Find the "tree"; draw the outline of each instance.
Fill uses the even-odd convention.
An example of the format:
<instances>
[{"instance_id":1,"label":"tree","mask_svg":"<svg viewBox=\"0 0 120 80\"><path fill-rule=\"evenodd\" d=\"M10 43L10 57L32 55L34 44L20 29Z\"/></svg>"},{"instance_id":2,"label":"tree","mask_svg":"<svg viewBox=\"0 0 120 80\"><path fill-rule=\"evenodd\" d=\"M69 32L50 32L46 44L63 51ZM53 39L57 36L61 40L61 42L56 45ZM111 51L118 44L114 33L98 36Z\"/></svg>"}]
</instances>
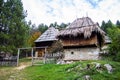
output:
<instances>
[{"instance_id":1,"label":"tree","mask_svg":"<svg viewBox=\"0 0 120 80\"><path fill-rule=\"evenodd\" d=\"M105 21L102 21L101 29L107 33L108 33L107 30L107 28L112 28L113 24L110 19L106 24Z\"/></svg>"},{"instance_id":2,"label":"tree","mask_svg":"<svg viewBox=\"0 0 120 80\"><path fill-rule=\"evenodd\" d=\"M26 13L27 12L23 11L23 6L21 0L7 0L5 3L5 0L1 0L0 3L2 7L0 11L0 17L1 15L0 19L1 17L0 22L0 46L1 44L0 49L0 51L8 52L12 53L16 53L17 48L22 47L23 47L26 41L26 37L28 34L29 27L25 21Z\"/></svg>"},{"instance_id":3,"label":"tree","mask_svg":"<svg viewBox=\"0 0 120 80\"><path fill-rule=\"evenodd\" d=\"M48 53L52 53L63 52L63 47L61 42L60 41L56 41L50 46L52 47L48 47ZM58 45L59 45L59 46L58 47Z\"/></svg>"},{"instance_id":4,"label":"tree","mask_svg":"<svg viewBox=\"0 0 120 80\"><path fill-rule=\"evenodd\" d=\"M52 23L48 26L51 27L58 28L59 26L57 22L53 22L55 23Z\"/></svg>"},{"instance_id":5,"label":"tree","mask_svg":"<svg viewBox=\"0 0 120 80\"><path fill-rule=\"evenodd\" d=\"M106 25L105 21L102 21L101 29L104 31L105 31Z\"/></svg>"},{"instance_id":6,"label":"tree","mask_svg":"<svg viewBox=\"0 0 120 80\"><path fill-rule=\"evenodd\" d=\"M118 20L117 19L116 25L119 29L120 27L120 21Z\"/></svg>"},{"instance_id":7,"label":"tree","mask_svg":"<svg viewBox=\"0 0 120 80\"><path fill-rule=\"evenodd\" d=\"M111 28L108 28L108 32L110 39L111 37L112 42L109 46L109 51L112 56L113 56L113 60L120 61L120 29L115 26Z\"/></svg>"},{"instance_id":8,"label":"tree","mask_svg":"<svg viewBox=\"0 0 120 80\"><path fill-rule=\"evenodd\" d=\"M34 47L35 45L34 41L41 35L41 33L37 31L38 32L35 32L33 33L28 41L28 42L30 45L30 46Z\"/></svg>"},{"instance_id":9,"label":"tree","mask_svg":"<svg viewBox=\"0 0 120 80\"><path fill-rule=\"evenodd\" d=\"M59 26L60 29L63 29L67 27L68 25L69 24L61 23Z\"/></svg>"},{"instance_id":10,"label":"tree","mask_svg":"<svg viewBox=\"0 0 120 80\"><path fill-rule=\"evenodd\" d=\"M42 23L43 24L38 25L38 30L42 33L48 29L48 26Z\"/></svg>"}]
</instances>

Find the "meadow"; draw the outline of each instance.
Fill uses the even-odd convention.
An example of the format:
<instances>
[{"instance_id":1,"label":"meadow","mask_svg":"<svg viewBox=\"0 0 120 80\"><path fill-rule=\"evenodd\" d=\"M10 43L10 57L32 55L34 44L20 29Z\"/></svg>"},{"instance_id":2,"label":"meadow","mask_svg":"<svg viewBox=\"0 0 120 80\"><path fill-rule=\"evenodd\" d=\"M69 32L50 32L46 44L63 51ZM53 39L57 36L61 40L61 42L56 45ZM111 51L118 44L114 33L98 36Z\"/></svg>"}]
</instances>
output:
<instances>
[{"instance_id":1,"label":"meadow","mask_svg":"<svg viewBox=\"0 0 120 80\"><path fill-rule=\"evenodd\" d=\"M92 80L120 80L120 67L119 69L120 64L119 62L109 61L101 60L97 60L99 61L83 61L75 62L71 64L46 64L34 66L30 66L20 70L17 70L16 67L0 67L0 80L84 80L84 76L87 75L89 75ZM110 64L112 66L113 70L113 72L112 73L108 73L107 69L103 66L105 64ZM102 67L100 70L96 70L95 65L92 65L92 63L100 63ZM88 70L86 68L87 64L91 64L91 68ZM23 63L23 62L28 64L29 60L28 61L26 60L22 60L21 63Z\"/></svg>"}]
</instances>

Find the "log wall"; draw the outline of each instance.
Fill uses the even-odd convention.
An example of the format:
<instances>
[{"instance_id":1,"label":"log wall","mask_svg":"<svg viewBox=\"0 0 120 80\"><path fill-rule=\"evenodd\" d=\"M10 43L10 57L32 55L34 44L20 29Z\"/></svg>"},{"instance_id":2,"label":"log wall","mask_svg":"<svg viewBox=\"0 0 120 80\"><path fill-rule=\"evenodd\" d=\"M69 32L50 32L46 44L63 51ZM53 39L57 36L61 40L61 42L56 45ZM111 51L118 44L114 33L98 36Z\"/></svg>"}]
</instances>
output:
<instances>
[{"instance_id":1,"label":"log wall","mask_svg":"<svg viewBox=\"0 0 120 80\"><path fill-rule=\"evenodd\" d=\"M97 36L95 35L90 38L88 39L82 39L84 38L80 39L80 37L78 38L64 39L62 41L63 46L80 46L91 45L95 45L93 44L97 45Z\"/></svg>"}]
</instances>

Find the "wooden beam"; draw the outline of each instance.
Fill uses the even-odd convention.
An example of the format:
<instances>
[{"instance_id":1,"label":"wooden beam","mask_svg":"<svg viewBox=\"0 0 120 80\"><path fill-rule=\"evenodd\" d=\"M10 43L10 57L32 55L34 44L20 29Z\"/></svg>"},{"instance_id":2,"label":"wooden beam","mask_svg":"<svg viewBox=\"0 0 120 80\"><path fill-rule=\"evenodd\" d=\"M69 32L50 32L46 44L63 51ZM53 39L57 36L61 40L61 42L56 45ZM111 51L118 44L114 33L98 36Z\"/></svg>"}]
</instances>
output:
<instances>
[{"instance_id":1,"label":"wooden beam","mask_svg":"<svg viewBox=\"0 0 120 80\"><path fill-rule=\"evenodd\" d=\"M43 61L44 65L46 62L46 56L47 52L46 54L46 49L45 47L44 59L44 63Z\"/></svg>"},{"instance_id":2,"label":"wooden beam","mask_svg":"<svg viewBox=\"0 0 120 80\"><path fill-rule=\"evenodd\" d=\"M22 48L18 48L17 59L17 66L19 66L19 62L20 50L24 49L22 50L27 49L31 49L31 55L32 59L31 62L33 66L33 59L34 61L33 57L34 58L33 54L33 50L37 48L40 48L38 49L43 48L45 49L45 54L46 52L46 48L49 46L44 46L46 47L30 47ZM44 58L44 64L46 61L45 62L46 59L45 58L47 57Z\"/></svg>"},{"instance_id":3,"label":"wooden beam","mask_svg":"<svg viewBox=\"0 0 120 80\"><path fill-rule=\"evenodd\" d=\"M17 49L27 49L38 48L47 48L49 46L44 46L46 47L32 47L20 48Z\"/></svg>"},{"instance_id":4,"label":"wooden beam","mask_svg":"<svg viewBox=\"0 0 120 80\"><path fill-rule=\"evenodd\" d=\"M33 56L34 58L33 53L33 47L31 51L32 61L32 66L33 64Z\"/></svg>"},{"instance_id":5,"label":"wooden beam","mask_svg":"<svg viewBox=\"0 0 120 80\"><path fill-rule=\"evenodd\" d=\"M17 66L19 66L19 59L20 49L18 49L17 58Z\"/></svg>"}]
</instances>

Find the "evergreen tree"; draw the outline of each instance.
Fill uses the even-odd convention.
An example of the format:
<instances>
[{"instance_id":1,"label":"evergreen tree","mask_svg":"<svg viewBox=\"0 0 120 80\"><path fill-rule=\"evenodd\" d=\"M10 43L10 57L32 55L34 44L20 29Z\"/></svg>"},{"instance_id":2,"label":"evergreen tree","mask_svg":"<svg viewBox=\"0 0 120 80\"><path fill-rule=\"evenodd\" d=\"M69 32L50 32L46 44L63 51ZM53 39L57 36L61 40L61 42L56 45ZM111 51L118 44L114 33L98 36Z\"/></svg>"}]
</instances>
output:
<instances>
[{"instance_id":1,"label":"evergreen tree","mask_svg":"<svg viewBox=\"0 0 120 80\"><path fill-rule=\"evenodd\" d=\"M119 29L120 27L120 21L118 20L117 19L116 25Z\"/></svg>"},{"instance_id":2,"label":"evergreen tree","mask_svg":"<svg viewBox=\"0 0 120 80\"><path fill-rule=\"evenodd\" d=\"M43 24L38 25L38 30L42 33L48 29L48 26L42 23Z\"/></svg>"},{"instance_id":3,"label":"evergreen tree","mask_svg":"<svg viewBox=\"0 0 120 80\"><path fill-rule=\"evenodd\" d=\"M110 39L111 37L112 42L109 46L109 51L112 56L113 56L113 60L120 61L120 29L115 26L111 27L113 28L108 28L108 32Z\"/></svg>"},{"instance_id":4,"label":"evergreen tree","mask_svg":"<svg viewBox=\"0 0 120 80\"><path fill-rule=\"evenodd\" d=\"M12 53L16 53L17 48L22 47L23 47L26 41L26 37L28 34L29 27L25 21L24 18L25 20L26 14L24 10L23 12L23 6L21 0L7 0L5 3L4 0L2 0L1 2L0 0L0 5L2 1L2 5L3 3L2 9L0 13L0 16L2 16L1 19L0 23L2 27L1 29L3 29L0 32L1 39L0 40L1 40L0 43L1 41L0 46L1 44L0 48L0 51L8 52Z\"/></svg>"},{"instance_id":5,"label":"evergreen tree","mask_svg":"<svg viewBox=\"0 0 120 80\"><path fill-rule=\"evenodd\" d=\"M107 33L108 33L107 30L108 28L112 28L113 26L113 24L110 19L106 24L105 21L102 21L101 29L105 31Z\"/></svg>"},{"instance_id":6,"label":"evergreen tree","mask_svg":"<svg viewBox=\"0 0 120 80\"><path fill-rule=\"evenodd\" d=\"M104 31L105 31L106 25L105 21L102 21L101 29Z\"/></svg>"}]
</instances>

